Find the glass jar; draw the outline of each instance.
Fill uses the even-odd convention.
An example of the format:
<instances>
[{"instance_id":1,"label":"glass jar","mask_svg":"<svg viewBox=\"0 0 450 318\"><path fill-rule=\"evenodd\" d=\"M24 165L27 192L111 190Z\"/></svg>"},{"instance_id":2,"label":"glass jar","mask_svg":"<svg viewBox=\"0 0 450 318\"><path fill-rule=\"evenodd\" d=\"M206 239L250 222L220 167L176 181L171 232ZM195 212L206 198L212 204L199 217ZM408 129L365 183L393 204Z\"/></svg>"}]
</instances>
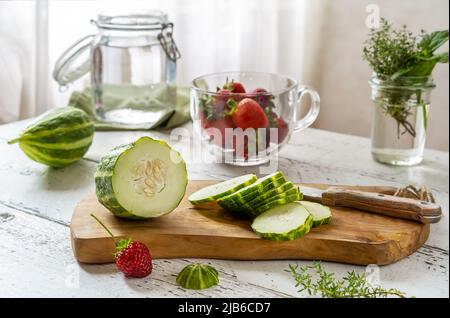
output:
<instances>
[{"instance_id":1,"label":"glass jar","mask_svg":"<svg viewBox=\"0 0 450 318\"><path fill-rule=\"evenodd\" d=\"M430 102L430 95L435 86L431 77L404 77L393 80L375 76L369 82L372 89L372 100L375 106L374 111L372 127L372 155L374 159L380 162L392 165L409 166L419 164L423 158L423 154L426 138L426 132Z\"/></svg>"},{"instance_id":2,"label":"glass jar","mask_svg":"<svg viewBox=\"0 0 450 318\"><path fill-rule=\"evenodd\" d=\"M90 71L92 96L97 120L104 123L122 125L132 128L137 128L161 119L161 112L168 112L167 107L174 107L176 98L175 80L176 76L176 60L181 56L172 37L173 24L169 22L165 13L158 11L146 11L138 13L126 12L117 13L109 12L100 14L97 20L90 21L97 26L98 34L86 36L64 52L55 65L54 78L63 87ZM88 50L90 55L85 56Z\"/></svg>"}]
</instances>

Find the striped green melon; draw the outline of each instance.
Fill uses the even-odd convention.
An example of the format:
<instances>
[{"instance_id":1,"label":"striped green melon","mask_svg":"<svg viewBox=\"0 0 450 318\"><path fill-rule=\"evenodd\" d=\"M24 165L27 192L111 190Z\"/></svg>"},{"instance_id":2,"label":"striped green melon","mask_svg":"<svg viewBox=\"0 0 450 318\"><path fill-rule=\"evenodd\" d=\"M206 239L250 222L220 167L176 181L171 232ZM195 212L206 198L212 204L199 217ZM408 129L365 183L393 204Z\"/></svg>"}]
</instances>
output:
<instances>
[{"instance_id":1,"label":"striped green melon","mask_svg":"<svg viewBox=\"0 0 450 318\"><path fill-rule=\"evenodd\" d=\"M265 201L272 198L277 195L285 192L294 188L294 186L293 182L289 181L289 182L284 183L278 187L275 188L270 190L265 191L264 193L260 195L255 198L253 198L248 202L247 203L252 206L254 206L258 204L263 201ZM247 200L247 197L243 197L244 200Z\"/></svg>"},{"instance_id":2,"label":"striped green melon","mask_svg":"<svg viewBox=\"0 0 450 318\"><path fill-rule=\"evenodd\" d=\"M284 175L279 171L277 172L259 179L255 182L232 193L226 196L224 196L218 199L219 205L223 201L231 206L242 203L246 204L245 203L259 195L264 194L265 192L277 187L286 182Z\"/></svg>"},{"instance_id":3,"label":"striped green melon","mask_svg":"<svg viewBox=\"0 0 450 318\"><path fill-rule=\"evenodd\" d=\"M331 213L331 209L327 206L323 205L319 203L306 201L300 201L300 205L301 203L308 211L312 216L313 218L313 227L317 227L323 225L331 223L332 214Z\"/></svg>"},{"instance_id":4,"label":"striped green melon","mask_svg":"<svg viewBox=\"0 0 450 318\"><path fill-rule=\"evenodd\" d=\"M255 210L264 205L276 200L283 199L289 196L295 195L299 195L300 198L300 192L298 187L294 187L296 188L292 188L282 193L274 195L274 196L258 202L251 203L250 206Z\"/></svg>"},{"instance_id":5,"label":"striped green melon","mask_svg":"<svg viewBox=\"0 0 450 318\"><path fill-rule=\"evenodd\" d=\"M288 196L281 198L276 199L266 202L266 203L251 210L251 215L255 216L258 215L267 210L277 206L287 204L292 202L301 200L303 196L300 192L296 194L288 195Z\"/></svg>"},{"instance_id":6,"label":"striped green melon","mask_svg":"<svg viewBox=\"0 0 450 318\"><path fill-rule=\"evenodd\" d=\"M213 202L221 198L237 191L242 188L254 183L257 179L256 175L252 174L249 174L237 177L215 184L205 187L197 191L189 196L189 200L192 204L196 205L204 203Z\"/></svg>"},{"instance_id":7,"label":"striped green melon","mask_svg":"<svg viewBox=\"0 0 450 318\"><path fill-rule=\"evenodd\" d=\"M234 203L239 205L246 204L255 199L275 189L280 187L287 182L283 174L279 177L273 176L265 181L269 181L265 184L260 184L256 189L249 193L238 193L234 196L230 196L230 198ZM260 179L261 180L264 178Z\"/></svg>"},{"instance_id":8,"label":"striped green melon","mask_svg":"<svg viewBox=\"0 0 450 318\"><path fill-rule=\"evenodd\" d=\"M176 282L184 288L197 290L206 289L216 285L219 283L218 271L211 266L195 263L197 264L191 264L183 268L177 277Z\"/></svg>"},{"instance_id":9,"label":"striped green melon","mask_svg":"<svg viewBox=\"0 0 450 318\"><path fill-rule=\"evenodd\" d=\"M249 215L254 215L254 212L261 206L263 206L275 200L283 199L289 196L296 195L300 195L299 190L296 186L294 189L292 182L287 182L282 185L263 194L256 197L249 202L239 202L239 203L227 200L218 203L222 206L229 209L235 211L240 211L245 212Z\"/></svg>"},{"instance_id":10,"label":"striped green melon","mask_svg":"<svg viewBox=\"0 0 450 318\"><path fill-rule=\"evenodd\" d=\"M236 206L228 207L228 209L233 211L240 212L250 217L254 217L267 210L274 207L296 201L301 200L303 196L298 190L299 189L295 188L289 190L284 193L278 195L266 201L264 201L256 206L246 205L241 205L237 207Z\"/></svg>"},{"instance_id":11,"label":"striped green melon","mask_svg":"<svg viewBox=\"0 0 450 318\"><path fill-rule=\"evenodd\" d=\"M95 175L96 194L99 202L117 216L125 218L138 219L158 217L171 212L178 206L185 193L188 180L186 165L180 154L172 149L166 142L148 137L141 137L135 142L114 148L102 158L97 167Z\"/></svg>"},{"instance_id":12,"label":"striped green melon","mask_svg":"<svg viewBox=\"0 0 450 318\"><path fill-rule=\"evenodd\" d=\"M313 224L313 218L309 212L302 205L297 202L293 202L272 208L258 215L253 221L251 226L254 231L266 239L279 241L282 240L293 240L305 235L309 232Z\"/></svg>"},{"instance_id":13,"label":"striped green melon","mask_svg":"<svg viewBox=\"0 0 450 318\"><path fill-rule=\"evenodd\" d=\"M81 110L71 107L61 107L52 109L38 117L35 121L26 128L19 137L8 141L8 144L18 143L23 152L31 159L35 161L55 168L59 168L67 166L81 159L88 150L92 142L94 134L94 124L87 114Z\"/></svg>"}]
</instances>

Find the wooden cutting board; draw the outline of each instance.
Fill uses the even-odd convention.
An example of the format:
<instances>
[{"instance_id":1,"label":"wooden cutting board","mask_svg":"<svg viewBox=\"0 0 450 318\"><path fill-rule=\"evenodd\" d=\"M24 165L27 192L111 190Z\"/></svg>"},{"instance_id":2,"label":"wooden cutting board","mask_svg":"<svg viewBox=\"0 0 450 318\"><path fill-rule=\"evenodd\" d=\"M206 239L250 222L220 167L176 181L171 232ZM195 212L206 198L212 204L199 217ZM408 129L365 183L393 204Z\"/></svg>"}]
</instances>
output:
<instances>
[{"instance_id":1,"label":"wooden cutting board","mask_svg":"<svg viewBox=\"0 0 450 318\"><path fill-rule=\"evenodd\" d=\"M293 241L271 241L262 239L250 229L250 220L225 210L214 204L200 208L193 207L186 198L192 193L200 188L214 183L214 181L191 181L188 186L186 195L177 209L166 216L143 221L124 220L114 216L97 201L95 194L91 194L78 204L73 214L70 228L73 252L78 261L86 263L105 263L113 261L114 243L105 231L89 216L92 212L103 221L117 237L131 237L146 244L150 248L153 258L205 258L247 260L299 259L323 260L354 264L388 264L399 260L413 253L427 240L429 233L429 225L407 220L378 215L345 208L332 208L332 223L313 229L305 236ZM369 187L347 187L367 191L374 191ZM326 188L326 185L307 185L311 187Z\"/></svg>"}]
</instances>

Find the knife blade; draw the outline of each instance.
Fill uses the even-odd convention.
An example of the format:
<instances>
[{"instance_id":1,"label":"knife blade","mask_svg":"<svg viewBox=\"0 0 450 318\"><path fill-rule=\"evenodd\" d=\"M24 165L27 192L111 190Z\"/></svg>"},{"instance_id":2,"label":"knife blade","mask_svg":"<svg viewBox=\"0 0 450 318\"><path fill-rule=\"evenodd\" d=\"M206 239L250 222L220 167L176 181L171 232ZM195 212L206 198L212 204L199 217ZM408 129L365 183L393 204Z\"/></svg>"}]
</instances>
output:
<instances>
[{"instance_id":1,"label":"knife blade","mask_svg":"<svg viewBox=\"0 0 450 318\"><path fill-rule=\"evenodd\" d=\"M440 206L434 203L395 196L385 193L345 189L337 187L330 187L326 189L320 189L301 185L300 190L303 194L303 199L309 201L317 202L326 205L353 208L365 211L394 217L412 220L424 223L437 223L441 218L442 212Z\"/></svg>"}]
</instances>

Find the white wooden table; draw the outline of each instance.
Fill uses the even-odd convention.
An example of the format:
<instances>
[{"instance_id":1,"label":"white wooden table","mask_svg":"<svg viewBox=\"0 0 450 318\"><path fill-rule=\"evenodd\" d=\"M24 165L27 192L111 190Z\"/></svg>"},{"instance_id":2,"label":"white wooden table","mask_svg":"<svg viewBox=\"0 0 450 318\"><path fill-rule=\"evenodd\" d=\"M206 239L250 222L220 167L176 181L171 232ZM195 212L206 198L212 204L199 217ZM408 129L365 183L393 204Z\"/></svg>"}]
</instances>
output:
<instances>
[{"instance_id":1,"label":"white wooden table","mask_svg":"<svg viewBox=\"0 0 450 318\"><path fill-rule=\"evenodd\" d=\"M114 264L104 265L85 265L77 263L72 254L69 235L69 223L73 209L78 201L94 189L93 178L97 160L109 149L116 145L133 140L144 134L168 140L168 134L157 132L97 132L92 146L85 159L64 169L50 169L28 159L16 145L8 146L6 140L16 135L27 123L26 121L0 126L0 297L275 297L300 297L306 295L297 292L294 281L286 270L289 264L310 264L310 261L240 261L202 260L213 265L220 271L221 283L218 287L203 291L190 291L179 288L174 279L182 267L193 260L188 259L154 260L154 273L145 279L126 279L116 269ZM437 200L443 207L444 216L440 223L432 225L430 237L424 246L414 254L399 262L379 268L380 282L383 286L397 288L415 297L449 297L449 183L449 153L427 150L424 163L420 166L408 168L396 168L375 163L370 157L370 143L368 139L339 134L313 129L309 129L292 137L290 143L280 152L279 166L291 180L312 183L321 183L363 185L385 185L402 186L408 184L426 184L433 190ZM218 164L200 164L188 163L189 179L222 179L257 170L253 168L241 168ZM364 273L365 267L323 262L325 269L341 276L352 270ZM175 147L185 155L187 144L176 143Z\"/></svg>"}]
</instances>

